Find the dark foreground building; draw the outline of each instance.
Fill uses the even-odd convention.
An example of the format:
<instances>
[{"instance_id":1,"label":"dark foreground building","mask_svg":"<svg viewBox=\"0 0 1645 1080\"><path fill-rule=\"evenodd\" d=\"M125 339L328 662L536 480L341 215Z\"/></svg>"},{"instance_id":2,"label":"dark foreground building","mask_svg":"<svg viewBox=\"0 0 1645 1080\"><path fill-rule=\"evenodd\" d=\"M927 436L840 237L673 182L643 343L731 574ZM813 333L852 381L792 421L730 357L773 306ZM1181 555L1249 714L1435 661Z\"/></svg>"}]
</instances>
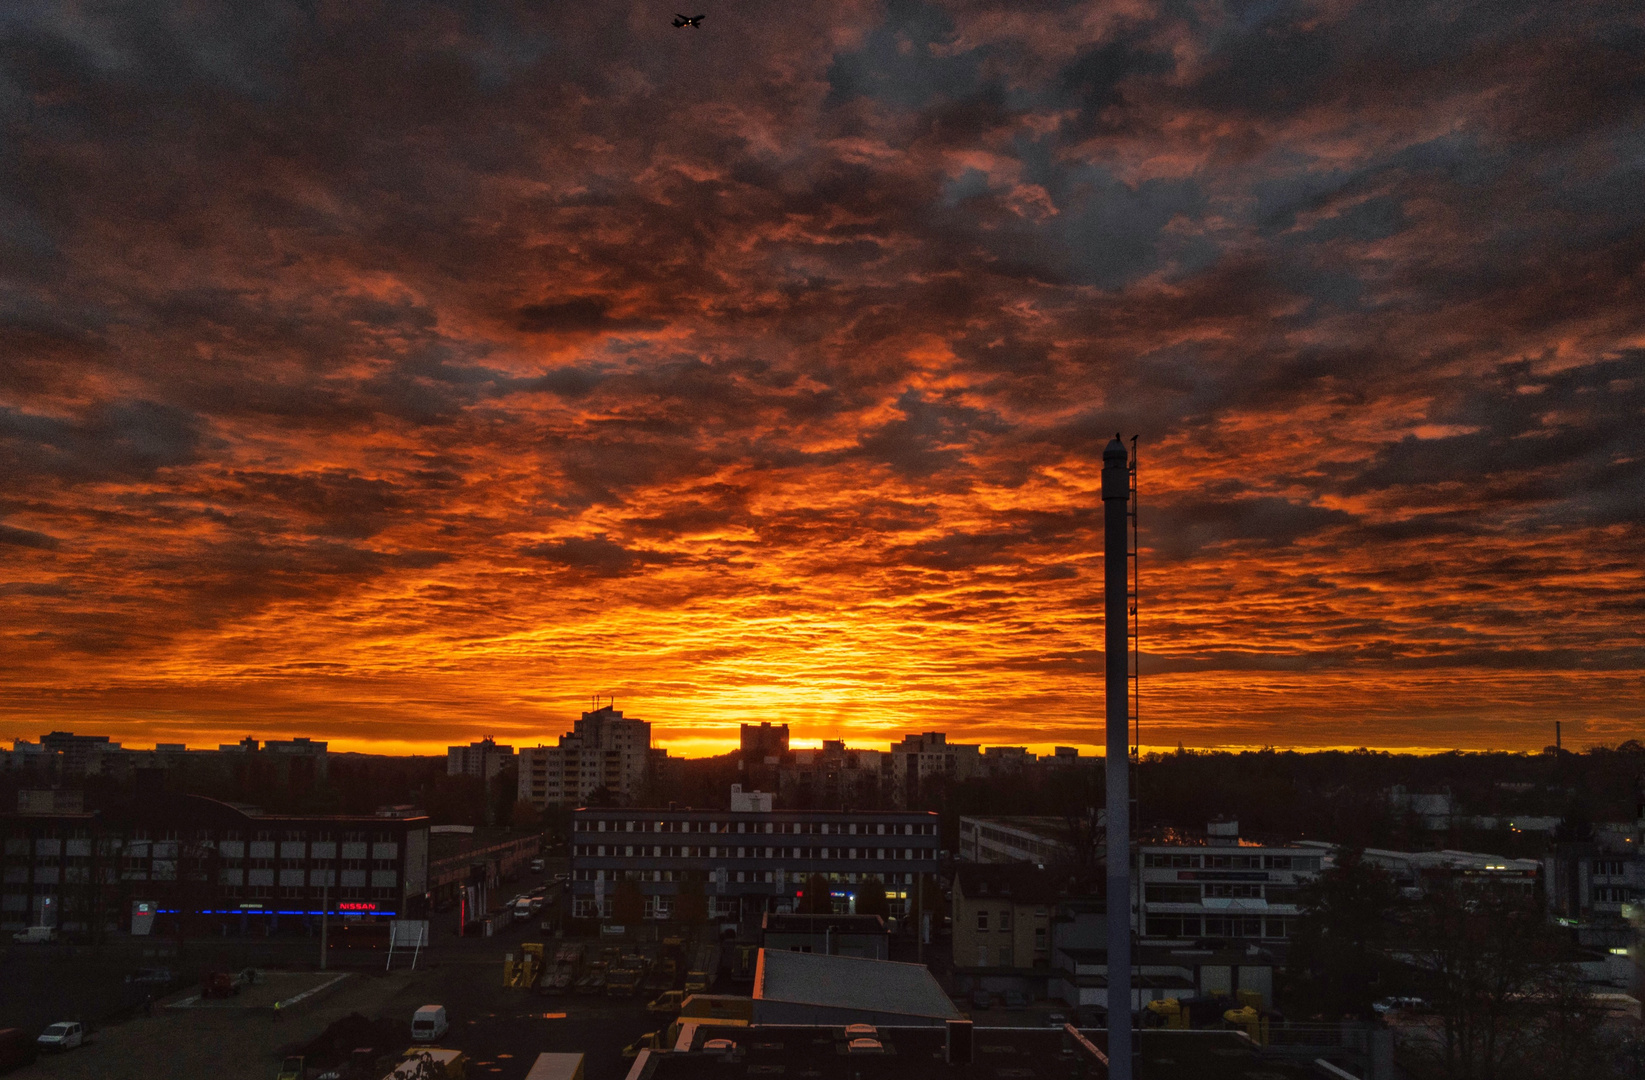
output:
<instances>
[{"instance_id":1,"label":"dark foreground building","mask_svg":"<svg viewBox=\"0 0 1645 1080\"><path fill-rule=\"evenodd\" d=\"M198 796L157 793L98 809L73 809L43 799L20 799L20 812L0 815L0 927L8 931L38 924L86 934L150 929L144 916L159 915L156 933L178 915L218 930L259 932L278 930L280 923L315 919L325 910L354 919L421 918L427 910L429 830L425 816L279 816Z\"/></svg>"}]
</instances>

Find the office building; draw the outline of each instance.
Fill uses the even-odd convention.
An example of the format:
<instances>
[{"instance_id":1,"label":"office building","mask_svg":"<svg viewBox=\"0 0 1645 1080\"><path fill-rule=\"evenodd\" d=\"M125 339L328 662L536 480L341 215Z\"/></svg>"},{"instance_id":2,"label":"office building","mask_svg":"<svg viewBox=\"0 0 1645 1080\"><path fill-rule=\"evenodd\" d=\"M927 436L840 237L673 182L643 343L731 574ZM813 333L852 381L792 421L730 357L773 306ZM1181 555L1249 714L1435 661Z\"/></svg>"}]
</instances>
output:
<instances>
[{"instance_id":1,"label":"office building","mask_svg":"<svg viewBox=\"0 0 1645 1080\"><path fill-rule=\"evenodd\" d=\"M429 836L427 817L275 815L198 796L156 792L134 801L74 812L30 802L22 812L0 815L0 928L15 929L30 925L55 925L71 931L126 927L132 904L148 903L163 916L176 914L179 907L222 924L224 931L278 929L281 919L307 921L321 914L323 904L354 917L419 915L426 907Z\"/></svg>"},{"instance_id":2,"label":"office building","mask_svg":"<svg viewBox=\"0 0 1645 1080\"><path fill-rule=\"evenodd\" d=\"M1139 845L1137 877L1141 903L1133 896L1133 922L1144 939L1188 941L1199 939L1283 939L1289 937L1298 914L1298 889L1318 876L1324 860L1320 849L1306 846L1257 844L1239 837L1237 822L1215 822L1202 841Z\"/></svg>"},{"instance_id":3,"label":"office building","mask_svg":"<svg viewBox=\"0 0 1645 1080\"><path fill-rule=\"evenodd\" d=\"M892 915L904 915L917 899L925 877L937 873L938 824L935 813L779 810L766 812L736 812L725 810L580 808L573 813L571 848L572 915L581 918L609 918L620 883L631 882L638 889L645 918L669 919L682 889L703 895L711 917L739 918L794 910L807 884L820 878L828 883L835 910L853 914L856 889L872 881L883 886Z\"/></svg>"},{"instance_id":4,"label":"office building","mask_svg":"<svg viewBox=\"0 0 1645 1080\"><path fill-rule=\"evenodd\" d=\"M572 732L560 736L557 746L521 749L519 762L518 798L540 808L553 804L581 804L602 788L618 802L631 801L641 793L649 773L667 753L651 749L651 723L627 717L609 705L581 715Z\"/></svg>"}]
</instances>

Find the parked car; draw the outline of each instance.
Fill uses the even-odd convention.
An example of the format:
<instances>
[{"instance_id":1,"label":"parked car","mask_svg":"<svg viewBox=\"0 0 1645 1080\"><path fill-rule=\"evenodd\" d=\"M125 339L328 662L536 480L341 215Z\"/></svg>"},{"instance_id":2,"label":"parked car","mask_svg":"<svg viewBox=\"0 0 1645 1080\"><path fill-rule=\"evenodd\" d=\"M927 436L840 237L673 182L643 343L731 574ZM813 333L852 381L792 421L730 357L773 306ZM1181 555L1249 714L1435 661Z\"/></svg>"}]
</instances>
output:
<instances>
[{"instance_id":1,"label":"parked car","mask_svg":"<svg viewBox=\"0 0 1645 1080\"><path fill-rule=\"evenodd\" d=\"M632 1043L622 1049L622 1055L623 1059L634 1059L641 1050L657 1050L662 1043L663 1032L655 1031L643 1035Z\"/></svg>"},{"instance_id":2,"label":"parked car","mask_svg":"<svg viewBox=\"0 0 1645 1080\"><path fill-rule=\"evenodd\" d=\"M441 1005L426 1005L417 1009L412 1020L412 1037L414 1041L431 1042L439 1039L450 1029L445 1008Z\"/></svg>"},{"instance_id":3,"label":"parked car","mask_svg":"<svg viewBox=\"0 0 1645 1080\"><path fill-rule=\"evenodd\" d=\"M77 1022L60 1022L49 1026L37 1037L36 1042L41 1049L62 1052L83 1045L85 1032L83 1025Z\"/></svg>"},{"instance_id":4,"label":"parked car","mask_svg":"<svg viewBox=\"0 0 1645 1080\"><path fill-rule=\"evenodd\" d=\"M1421 997L1401 996L1384 998L1372 1004L1372 1009L1379 1015L1385 1015L1391 1012L1400 1011L1420 1011L1426 1007L1426 1003Z\"/></svg>"},{"instance_id":5,"label":"parked car","mask_svg":"<svg viewBox=\"0 0 1645 1080\"><path fill-rule=\"evenodd\" d=\"M20 943L43 943L55 941L57 937L56 928L45 926L35 926L13 933L13 941Z\"/></svg>"},{"instance_id":6,"label":"parked car","mask_svg":"<svg viewBox=\"0 0 1645 1080\"><path fill-rule=\"evenodd\" d=\"M207 969L202 971L200 981L202 998L225 998L238 995L246 981L243 973L239 976L227 971Z\"/></svg>"},{"instance_id":7,"label":"parked car","mask_svg":"<svg viewBox=\"0 0 1645 1080\"><path fill-rule=\"evenodd\" d=\"M126 976L127 983L167 985L173 981L173 974L170 969L162 968L141 968Z\"/></svg>"},{"instance_id":8,"label":"parked car","mask_svg":"<svg viewBox=\"0 0 1645 1080\"><path fill-rule=\"evenodd\" d=\"M306 1080L306 1057L299 1055L285 1057L277 1075L277 1080Z\"/></svg>"},{"instance_id":9,"label":"parked car","mask_svg":"<svg viewBox=\"0 0 1645 1080\"><path fill-rule=\"evenodd\" d=\"M988 1010L991 1006L993 1002L992 994L987 990L979 989L972 994L972 1004L975 1009L980 1010Z\"/></svg>"}]
</instances>

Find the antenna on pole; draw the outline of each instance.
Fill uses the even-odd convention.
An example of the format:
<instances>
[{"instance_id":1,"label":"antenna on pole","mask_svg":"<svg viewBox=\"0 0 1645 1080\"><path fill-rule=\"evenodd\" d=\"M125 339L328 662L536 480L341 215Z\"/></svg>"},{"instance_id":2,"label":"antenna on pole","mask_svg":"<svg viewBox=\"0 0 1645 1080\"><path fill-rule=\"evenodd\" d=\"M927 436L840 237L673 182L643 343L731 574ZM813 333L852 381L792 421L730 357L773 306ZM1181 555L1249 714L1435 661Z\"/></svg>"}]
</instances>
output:
<instances>
[{"instance_id":1,"label":"antenna on pole","mask_svg":"<svg viewBox=\"0 0 1645 1080\"><path fill-rule=\"evenodd\" d=\"M1104 512L1104 647L1106 854L1107 1011L1109 1080L1132 1080L1132 951L1130 847L1130 732L1131 704L1129 642L1133 613L1129 518L1134 500L1134 454L1128 454L1119 434L1104 448L1101 490Z\"/></svg>"},{"instance_id":2,"label":"antenna on pole","mask_svg":"<svg viewBox=\"0 0 1645 1080\"><path fill-rule=\"evenodd\" d=\"M1129 487L1128 515L1130 527L1130 540L1128 553L1130 577L1128 601L1130 652L1129 679L1130 717L1133 733L1131 756L1134 761L1140 761L1140 643L1139 620L1140 574L1140 550L1138 526L1138 436L1131 437L1131 447L1128 465Z\"/></svg>"}]
</instances>

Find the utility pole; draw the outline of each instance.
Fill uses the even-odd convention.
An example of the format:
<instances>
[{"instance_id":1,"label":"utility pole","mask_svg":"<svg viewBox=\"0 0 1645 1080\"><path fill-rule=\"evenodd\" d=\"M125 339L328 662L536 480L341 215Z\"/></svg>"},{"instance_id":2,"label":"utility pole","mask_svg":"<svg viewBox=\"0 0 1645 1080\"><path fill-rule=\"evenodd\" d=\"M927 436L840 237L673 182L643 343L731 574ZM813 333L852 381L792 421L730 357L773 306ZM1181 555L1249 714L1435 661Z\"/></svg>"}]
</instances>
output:
<instances>
[{"instance_id":1,"label":"utility pole","mask_svg":"<svg viewBox=\"0 0 1645 1080\"><path fill-rule=\"evenodd\" d=\"M320 942L320 961L319 966L321 971L326 971L328 962L327 949L328 917L329 904L328 899L329 871L322 876L322 916Z\"/></svg>"},{"instance_id":2,"label":"utility pole","mask_svg":"<svg viewBox=\"0 0 1645 1080\"><path fill-rule=\"evenodd\" d=\"M1130 868L1129 863L1129 722L1130 718L1129 633L1129 578L1128 509L1131 497L1131 477L1127 450L1117 434L1104 450L1101 490L1104 507L1106 802L1107 1043L1110 1080L1132 1080Z\"/></svg>"}]
</instances>

